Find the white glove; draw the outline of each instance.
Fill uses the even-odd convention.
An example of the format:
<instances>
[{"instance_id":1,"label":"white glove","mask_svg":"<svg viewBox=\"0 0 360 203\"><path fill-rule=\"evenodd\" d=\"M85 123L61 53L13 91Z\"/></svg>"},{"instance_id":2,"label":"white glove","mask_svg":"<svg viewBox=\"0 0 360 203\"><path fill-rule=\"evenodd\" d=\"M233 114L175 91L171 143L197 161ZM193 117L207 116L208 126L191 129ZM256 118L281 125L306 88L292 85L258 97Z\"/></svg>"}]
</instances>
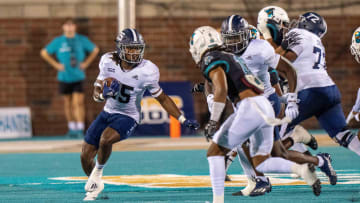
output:
<instances>
[{"instance_id":1,"label":"white glove","mask_svg":"<svg viewBox=\"0 0 360 203\"><path fill-rule=\"evenodd\" d=\"M268 28L267 27L267 23L259 23L257 27L259 31L260 31L263 36L265 40L273 38L271 36L271 34Z\"/></svg>"},{"instance_id":2,"label":"white glove","mask_svg":"<svg viewBox=\"0 0 360 203\"><path fill-rule=\"evenodd\" d=\"M288 93L287 98L287 106L285 110L285 115L291 119L292 120L294 120L299 114L299 112L297 102L297 94L295 93Z\"/></svg>"}]
</instances>

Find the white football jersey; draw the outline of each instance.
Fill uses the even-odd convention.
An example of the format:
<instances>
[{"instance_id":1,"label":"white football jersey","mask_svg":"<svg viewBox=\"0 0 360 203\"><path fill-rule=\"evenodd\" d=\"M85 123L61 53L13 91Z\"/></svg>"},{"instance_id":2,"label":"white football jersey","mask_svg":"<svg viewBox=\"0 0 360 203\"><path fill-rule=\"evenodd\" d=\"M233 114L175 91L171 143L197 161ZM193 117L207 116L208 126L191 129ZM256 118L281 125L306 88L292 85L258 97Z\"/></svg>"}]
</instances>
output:
<instances>
[{"instance_id":1,"label":"white football jersey","mask_svg":"<svg viewBox=\"0 0 360 203\"><path fill-rule=\"evenodd\" d=\"M162 90L158 83L159 81L160 74L157 66L150 61L143 59L141 63L131 70L128 71L123 69L118 65L111 59L113 53L110 52L103 55L101 58L99 65L100 72L96 80L103 80L107 78L114 78L120 82L120 89L119 95L115 98L108 98L105 103L104 110L109 113L118 113L126 115L132 118L140 124L141 100L145 91L148 90L155 97L159 96L161 94Z\"/></svg>"},{"instance_id":2,"label":"white football jersey","mask_svg":"<svg viewBox=\"0 0 360 203\"><path fill-rule=\"evenodd\" d=\"M299 44L290 49L297 54L297 59L292 63L295 68L297 72L297 91L309 88L318 87L324 87L334 85L333 81L328 74L326 70L325 49L322 43L320 38L316 35L304 29L295 28L289 31L297 33L301 39Z\"/></svg>"},{"instance_id":3,"label":"white football jersey","mask_svg":"<svg viewBox=\"0 0 360 203\"><path fill-rule=\"evenodd\" d=\"M264 96L267 97L275 92L275 89L271 86L270 75L268 71L269 67L276 68L278 62L276 59L275 51L271 45L266 40L258 39L254 39L250 41L250 42L247 48L244 53L240 56L245 62L250 71L264 83Z\"/></svg>"}]
</instances>

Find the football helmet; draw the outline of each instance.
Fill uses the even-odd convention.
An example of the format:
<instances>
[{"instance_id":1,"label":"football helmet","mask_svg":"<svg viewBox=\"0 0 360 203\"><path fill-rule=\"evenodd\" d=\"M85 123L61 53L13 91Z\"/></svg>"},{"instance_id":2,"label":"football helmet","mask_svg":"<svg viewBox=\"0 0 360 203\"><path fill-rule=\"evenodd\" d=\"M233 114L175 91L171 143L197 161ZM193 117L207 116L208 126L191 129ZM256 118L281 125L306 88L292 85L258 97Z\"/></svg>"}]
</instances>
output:
<instances>
[{"instance_id":1,"label":"football helmet","mask_svg":"<svg viewBox=\"0 0 360 203\"><path fill-rule=\"evenodd\" d=\"M250 39L250 31L248 22L242 17L238 15L231 15L226 18L222 23L221 30L221 36L224 43L228 50L232 52L233 53L238 54L245 50L247 47L249 43Z\"/></svg>"},{"instance_id":2,"label":"football helmet","mask_svg":"<svg viewBox=\"0 0 360 203\"><path fill-rule=\"evenodd\" d=\"M117 53L121 60L125 61L128 63L133 64L137 64L141 62L143 58L145 46L145 41L144 41L142 36L137 30L128 28L123 30L122 31L117 37L115 41L116 43L116 47Z\"/></svg>"},{"instance_id":3,"label":"football helmet","mask_svg":"<svg viewBox=\"0 0 360 203\"><path fill-rule=\"evenodd\" d=\"M297 27L295 24L295 27L305 29L315 34L321 38L326 34L327 30L327 24L324 18L318 14L314 12L309 12L302 14L299 18L297 22Z\"/></svg>"},{"instance_id":4,"label":"football helmet","mask_svg":"<svg viewBox=\"0 0 360 203\"><path fill-rule=\"evenodd\" d=\"M277 6L269 6L260 10L258 14L257 25L258 30L262 33L265 39L267 39L272 38L275 43L279 45L280 45L285 31L287 31L290 21L286 11L283 9Z\"/></svg>"},{"instance_id":5,"label":"football helmet","mask_svg":"<svg viewBox=\"0 0 360 203\"><path fill-rule=\"evenodd\" d=\"M215 48L223 45L223 43L221 39L220 33L213 28L214 27L207 26L203 26L198 28L197 28L191 36L189 44L190 46L189 50L196 64L198 64L201 60L202 56L207 50Z\"/></svg>"},{"instance_id":6,"label":"football helmet","mask_svg":"<svg viewBox=\"0 0 360 203\"><path fill-rule=\"evenodd\" d=\"M258 30L255 26L251 25L249 25L250 35L250 39L260 39L260 34Z\"/></svg>"},{"instance_id":7,"label":"football helmet","mask_svg":"<svg viewBox=\"0 0 360 203\"><path fill-rule=\"evenodd\" d=\"M360 62L360 27L358 27L355 31L352 36L352 42L350 46L351 53L355 58L355 59L359 64Z\"/></svg>"}]
</instances>

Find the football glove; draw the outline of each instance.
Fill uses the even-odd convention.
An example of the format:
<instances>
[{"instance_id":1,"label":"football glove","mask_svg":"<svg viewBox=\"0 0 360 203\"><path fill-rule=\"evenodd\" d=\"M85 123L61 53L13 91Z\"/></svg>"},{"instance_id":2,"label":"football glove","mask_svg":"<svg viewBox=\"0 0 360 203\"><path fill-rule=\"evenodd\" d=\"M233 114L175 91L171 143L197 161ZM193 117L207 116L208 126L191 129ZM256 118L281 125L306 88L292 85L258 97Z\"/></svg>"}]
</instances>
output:
<instances>
[{"instance_id":1,"label":"football glove","mask_svg":"<svg viewBox=\"0 0 360 203\"><path fill-rule=\"evenodd\" d=\"M189 128L193 130L197 130L200 126L200 125L196 120L192 120L186 119L183 124L188 128Z\"/></svg>"},{"instance_id":2,"label":"football glove","mask_svg":"<svg viewBox=\"0 0 360 203\"><path fill-rule=\"evenodd\" d=\"M113 80L110 85L110 86L109 88L106 81L103 88L103 92L102 94L104 99L106 99L110 97L115 97L119 94L120 84L117 80Z\"/></svg>"},{"instance_id":3,"label":"football glove","mask_svg":"<svg viewBox=\"0 0 360 203\"><path fill-rule=\"evenodd\" d=\"M209 142L213 137L214 133L215 134L217 127L217 122L212 120L210 120L206 125L204 131L204 136L205 136L207 141Z\"/></svg>"},{"instance_id":4,"label":"football glove","mask_svg":"<svg viewBox=\"0 0 360 203\"><path fill-rule=\"evenodd\" d=\"M199 92L204 92L204 83L196 83L193 87L191 91L192 93Z\"/></svg>"},{"instance_id":5,"label":"football glove","mask_svg":"<svg viewBox=\"0 0 360 203\"><path fill-rule=\"evenodd\" d=\"M295 93L288 93L287 96L287 106L285 110L285 115L291 119L292 120L296 118L299 114L299 112L297 102L297 94Z\"/></svg>"}]
</instances>

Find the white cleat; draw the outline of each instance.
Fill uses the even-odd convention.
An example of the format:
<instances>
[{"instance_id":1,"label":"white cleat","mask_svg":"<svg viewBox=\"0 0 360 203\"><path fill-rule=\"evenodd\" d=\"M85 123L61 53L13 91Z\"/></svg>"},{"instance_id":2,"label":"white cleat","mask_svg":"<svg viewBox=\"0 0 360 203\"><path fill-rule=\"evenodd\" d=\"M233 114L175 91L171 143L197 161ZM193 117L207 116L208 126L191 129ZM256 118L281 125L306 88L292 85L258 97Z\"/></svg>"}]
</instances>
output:
<instances>
[{"instance_id":1,"label":"white cleat","mask_svg":"<svg viewBox=\"0 0 360 203\"><path fill-rule=\"evenodd\" d=\"M249 196L250 194L254 189L256 185L255 179L251 177L248 177L248 182L247 186L243 189L239 191L232 194L234 196Z\"/></svg>"},{"instance_id":2,"label":"white cleat","mask_svg":"<svg viewBox=\"0 0 360 203\"><path fill-rule=\"evenodd\" d=\"M101 192L104 188L104 184L102 180L101 181L102 173L102 169L98 169L94 168L90 176L89 177L87 182L85 186L86 196L84 199L84 201L91 201L96 200L97 197Z\"/></svg>"}]
</instances>

